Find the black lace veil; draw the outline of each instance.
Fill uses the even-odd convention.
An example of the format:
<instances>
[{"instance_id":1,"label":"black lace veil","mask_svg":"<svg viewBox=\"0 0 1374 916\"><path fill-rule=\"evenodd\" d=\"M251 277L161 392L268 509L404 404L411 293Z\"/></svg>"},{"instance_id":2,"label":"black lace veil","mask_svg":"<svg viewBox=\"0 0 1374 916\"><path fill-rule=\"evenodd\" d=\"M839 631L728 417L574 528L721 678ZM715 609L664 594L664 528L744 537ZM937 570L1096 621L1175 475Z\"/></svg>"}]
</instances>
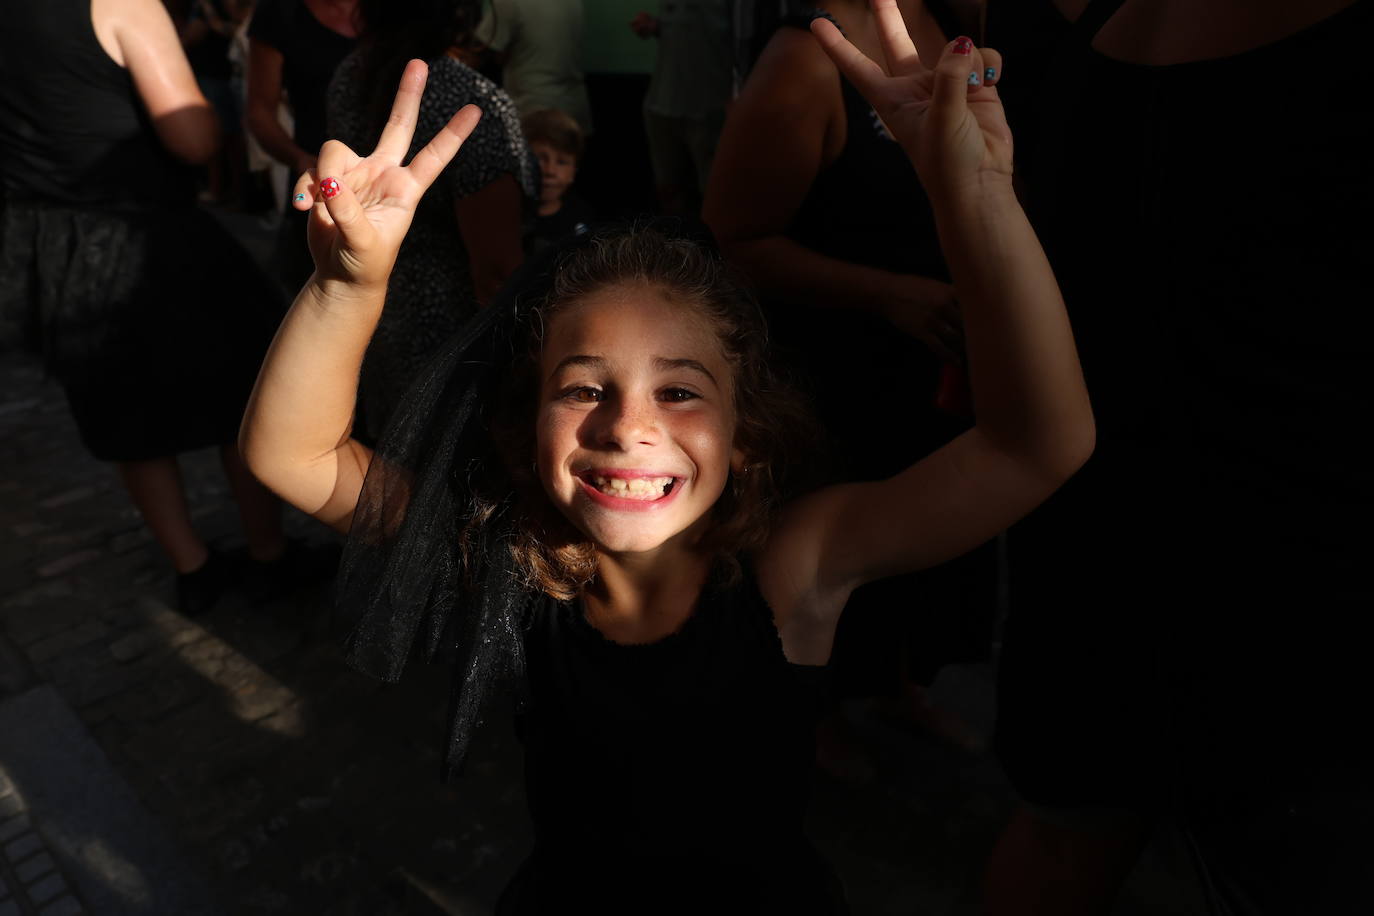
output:
<instances>
[{"instance_id":1,"label":"black lace veil","mask_svg":"<svg viewBox=\"0 0 1374 916\"><path fill-rule=\"evenodd\" d=\"M506 680L523 683L522 626L532 602L545 599L524 586L507 547L515 531L514 487L490 431L491 414L506 374L528 339L529 321L547 294L557 262L586 239L584 234L525 263L492 304L455 335L415 383L387 425L368 469L343 555L337 585L339 620L349 632L344 641L346 661L358 670L389 682L398 682L408 659L447 660L455 664L451 714L443 770L446 779L461 768L483 709L494 687ZM460 549L459 532L471 532L465 550ZM477 527L470 524L479 510L485 520Z\"/></svg>"}]
</instances>

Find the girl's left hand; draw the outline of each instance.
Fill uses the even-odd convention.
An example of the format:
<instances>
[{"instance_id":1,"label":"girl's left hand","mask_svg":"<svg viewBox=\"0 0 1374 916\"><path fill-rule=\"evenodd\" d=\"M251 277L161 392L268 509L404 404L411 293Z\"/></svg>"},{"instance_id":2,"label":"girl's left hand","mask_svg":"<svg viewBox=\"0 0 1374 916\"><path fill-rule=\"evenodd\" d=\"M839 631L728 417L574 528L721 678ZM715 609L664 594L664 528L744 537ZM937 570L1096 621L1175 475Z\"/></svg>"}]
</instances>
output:
<instances>
[{"instance_id":1,"label":"girl's left hand","mask_svg":"<svg viewBox=\"0 0 1374 916\"><path fill-rule=\"evenodd\" d=\"M1012 171L1012 139L995 85L1001 76L1002 61L998 51L976 48L970 38L959 38L948 44L935 67L927 67L918 55L895 0L872 0L886 63L885 69L856 49L831 22L819 17L810 24L813 33L837 67L866 98L911 159L928 194L936 200L994 182L1010 186Z\"/></svg>"}]
</instances>

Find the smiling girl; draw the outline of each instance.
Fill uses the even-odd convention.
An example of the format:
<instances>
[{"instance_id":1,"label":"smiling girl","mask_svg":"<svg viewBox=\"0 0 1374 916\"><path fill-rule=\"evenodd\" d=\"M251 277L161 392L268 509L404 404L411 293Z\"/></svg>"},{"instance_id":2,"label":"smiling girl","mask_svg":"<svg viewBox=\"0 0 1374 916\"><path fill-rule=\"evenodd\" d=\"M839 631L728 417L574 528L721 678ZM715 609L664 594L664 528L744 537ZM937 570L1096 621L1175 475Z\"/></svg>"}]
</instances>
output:
<instances>
[{"instance_id":1,"label":"smiling girl","mask_svg":"<svg viewBox=\"0 0 1374 916\"><path fill-rule=\"evenodd\" d=\"M357 625L348 643L351 662L394 679L414 647L459 655L449 762L460 763L488 683L503 669L520 675L526 777L537 847L503 897L498 912L533 913L596 907L600 912L844 912L843 893L802 835L820 677L846 596L866 581L939 563L985 541L1033 508L1079 467L1092 450L1094 424L1056 283L1011 190L1010 140L994 83L999 56L960 38L929 68L918 57L892 0L877 2L887 66L870 62L823 20L812 26L818 40L889 125L928 189L964 310L978 425L888 481L828 487L782 503L805 426L764 362L766 336L752 301L707 248L648 228L585 237L530 265L444 353L395 418L375 455L348 435L359 362L381 309L387 277L417 200L472 129L479 113L466 107L404 168L425 71L417 61L406 71L387 132L366 159L332 141L321 150L318 175L300 179L317 269L280 329L245 419L241 444L254 471L293 504L351 535L339 590Z\"/></svg>"}]
</instances>

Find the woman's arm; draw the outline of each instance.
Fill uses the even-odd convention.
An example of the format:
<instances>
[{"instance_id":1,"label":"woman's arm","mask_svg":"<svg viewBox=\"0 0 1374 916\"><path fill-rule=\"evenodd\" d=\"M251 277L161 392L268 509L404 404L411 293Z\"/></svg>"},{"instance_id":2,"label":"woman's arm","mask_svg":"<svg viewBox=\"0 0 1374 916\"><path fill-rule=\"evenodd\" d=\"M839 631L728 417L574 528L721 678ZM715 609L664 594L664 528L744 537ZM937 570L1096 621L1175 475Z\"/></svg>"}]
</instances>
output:
<instances>
[{"instance_id":1,"label":"woman's arm","mask_svg":"<svg viewBox=\"0 0 1374 916\"><path fill-rule=\"evenodd\" d=\"M835 112L842 109L837 69L811 36L797 29L783 28L770 41L727 117L706 190L703 214L727 257L745 272L757 289L790 302L816 307L849 308L878 314L922 340L942 355L952 358L959 348L953 286L935 279L898 273L828 257L789 238L786 232L826 162L835 159L843 143Z\"/></svg>"},{"instance_id":2,"label":"woman's arm","mask_svg":"<svg viewBox=\"0 0 1374 916\"><path fill-rule=\"evenodd\" d=\"M458 199L454 206L459 229L469 259L476 298L483 306L490 301L524 260L521 242L521 224L522 192L514 176L507 173L474 193Z\"/></svg>"},{"instance_id":3,"label":"woman's arm","mask_svg":"<svg viewBox=\"0 0 1374 916\"><path fill-rule=\"evenodd\" d=\"M808 650L827 658L834 624L852 588L873 579L923 568L952 558L989 539L1037 506L1087 459L1094 445L1094 423L1070 328L1057 285L1040 245L1011 189L1011 142L995 87L968 86L969 74L1002 67L995 51L979 51L965 38L950 45L933 71L921 66L892 0L875 3L884 35L890 76L847 43L827 22L812 26L822 44L883 117L911 157L932 198L943 247L961 297L976 418L976 427L890 480L825 489L789 507L759 566L765 595L802 615L801 629L825 635Z\"/></svg>"},{"instance_id":4,"label":"woman's arm","mask_svg":"<svg viewBox=\"0 0 1374 916\"><path fill-rule=\"evenodd\" d=\"M247 80L247 101L245 118L249 131L267 153L290 168L297 176L316 166L314 154L300 148L278 120L278 112L282 96L284 58L279 50L255 38L250 38Z\"/></svg>"},{"instance_id":5,"label":"woman's arm","mask_svg":"<svg viewBox=\"0 0 1374 916\"><path fill-rule=\"evenodd\" d=\"M372 452L350 437L359 371L365 349L380 317L388 278L419 199L468 137L481 112L466 105L405 168L400 165L410 146L427 71L423 62L412 61L403 76L392 115L375 151L364 159L334 140L320 150L320 181L303 175L295 190L305 196L295 206L312 209L308 237L316 271L289 311L270 348L246 411L240 434L240 449L255 476L289 503L340 530L348 529Z\"/></svg>"},{"instance_id":6,"label":"woman's arm","mask_svg":"<svg viewBox=\"0 0 1374 916\"><path fill-rule=\"evenodd\" d=\"M182 48L174 23L163 4L157 0L135 0L119 4L98 0L92 7L92 21L101 44L116 62L128 70L140 100L148 112L159 140L173 155L191 164L204 164L214 156L219 147L220 133L217 115L202 94Z\"/></svg>"}]
</instances>

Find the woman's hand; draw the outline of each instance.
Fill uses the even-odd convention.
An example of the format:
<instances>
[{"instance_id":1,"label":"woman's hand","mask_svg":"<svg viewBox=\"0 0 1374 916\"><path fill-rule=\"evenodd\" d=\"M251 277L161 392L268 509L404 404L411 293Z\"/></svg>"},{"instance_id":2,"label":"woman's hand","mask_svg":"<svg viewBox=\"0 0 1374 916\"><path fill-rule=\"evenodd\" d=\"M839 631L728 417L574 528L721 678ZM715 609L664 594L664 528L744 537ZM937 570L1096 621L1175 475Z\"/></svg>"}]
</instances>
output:
<instances>
[{"instance_id":1,"label":"woman's hand","mask_svg":"<svg viewBox=\"0 0 1374 916\"><path fill-rule=\"evenodd\" d=\"M411 60L403 74L390 117L372 154L361 158L340 141L327 141L321 150L315 170L300 176L295 187L294 207L301 210L313 208L308 229L308 242L316 267L315 282L327 285L341 283L371 291L384 289L419 200L466 140L482 114L475 105L465 105L406 167L401 164L410 147L428 71L423 61Z\"/></svg>"},{"instance_id":2,"label":"woman's hand","mask_svg":"<svg viewBox=\"0 0 1374 916\"><path fill-rule=\"evenodd\" d=\"M928 194L936 200L993 182L1010 184L1012 171L1012 140L995 86L1001 75L1001 55L993 49L977 49L968 37L952 41L932 69L923 64L894 0L873 0L873 6L887 67L880 66L854 47L831 22L819 17L811 23L812 32L838 68L866 98L911 159Z\"/></svg>"},{"instance_id":3,"label":"woman's hand","mask_svg":"<svg viewBox=\"0 0 1374 916\"><path fill-rule=\"evenodd\" d=\"M954 286L919 276L901 275L897 287L883 309L883 314L894 326L922 342L932 353L945 362L962 365L964 361L963 331Z\"/></svg>"}]
</instances>

